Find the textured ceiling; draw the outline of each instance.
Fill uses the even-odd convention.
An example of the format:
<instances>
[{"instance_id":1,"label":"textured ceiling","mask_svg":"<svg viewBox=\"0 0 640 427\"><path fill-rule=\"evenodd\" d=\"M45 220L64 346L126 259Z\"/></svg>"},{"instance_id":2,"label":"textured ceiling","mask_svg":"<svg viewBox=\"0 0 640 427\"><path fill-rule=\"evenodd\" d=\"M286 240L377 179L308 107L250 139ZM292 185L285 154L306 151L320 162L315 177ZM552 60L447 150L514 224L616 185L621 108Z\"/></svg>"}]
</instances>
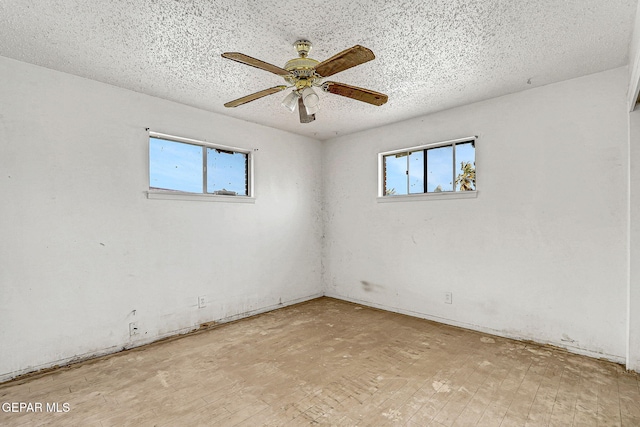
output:
<instances>
[{"instance_id":1,"label":"textured ceiling","mask_svg":"<svg viewBox=\"0 0 640 427\"><path fill-rule=\"evenodd\" d=\"M299 134L325 139L489 98L625 65L637 0L330 0L301 2L254 0L0 0L0 55ZM296 55L292 43L301 37L313 41L310 57L321 61L357 43L372 49L377 59L333 76L333 80L389 94L389 103L379 107L321 92L320 109L315 122L300 125L297 115L279 105L287 92L281 92L233 109L223 108L225 102L283 83L282 77L220 57L221 52L241 52L281 67Z\"/></svg>"}]
</instances>

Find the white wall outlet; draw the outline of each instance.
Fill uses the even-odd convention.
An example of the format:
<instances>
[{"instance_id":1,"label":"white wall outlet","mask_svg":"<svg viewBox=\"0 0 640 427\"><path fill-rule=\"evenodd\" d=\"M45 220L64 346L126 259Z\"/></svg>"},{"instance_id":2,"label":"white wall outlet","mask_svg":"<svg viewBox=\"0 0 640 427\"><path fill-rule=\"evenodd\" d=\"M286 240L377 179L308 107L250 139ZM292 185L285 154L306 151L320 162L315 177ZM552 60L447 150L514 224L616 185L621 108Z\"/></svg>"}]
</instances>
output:
<instances>
[{"instance_id":1,"label":"white wall outlet","mask_svg":"<svg viewBox=\"0 0 640 427\"><path fill-rule=\"evenodd\" d=\"M452 293L450 292L445 292L445 298L444 302L447 304L452 304Z\"/></svg>"},{"instance_id":2,"label":"white wall outlet","mask_svg":"<svg viewBox=\"0 0 640 427\"><path fill-rule=\"evenodd\" d=\"M205 296L201 296L199 297L198 298L198 308L205 308L206 306L206 301Z\"/></svg>"},{"instance_id":3,"label":"white wall outlet","mask_svg":"<svg viewBox=\"0 0 640 427\"><path fill-rule=\"evenodd\" d=\"M138 323L136 322L132 322L130 323L129 324L129 330L130 336L134 336L139 334L138 325Z\"/></svg>"}]
</instances>

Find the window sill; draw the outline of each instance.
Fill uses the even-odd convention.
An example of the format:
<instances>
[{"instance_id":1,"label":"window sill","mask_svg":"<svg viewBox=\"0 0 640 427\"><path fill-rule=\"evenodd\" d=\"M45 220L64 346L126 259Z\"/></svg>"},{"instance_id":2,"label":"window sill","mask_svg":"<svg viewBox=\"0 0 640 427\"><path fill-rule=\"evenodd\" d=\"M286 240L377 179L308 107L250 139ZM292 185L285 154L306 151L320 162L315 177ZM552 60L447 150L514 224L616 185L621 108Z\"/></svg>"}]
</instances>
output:
<instances>
[{"instance_id":1,"label":"window sill","mask_svg":"<svg viewBox=\"0 0 640 427\"><path fill-rule=\"evenodd\" d=\"M416 201L437 200L466 199L477 198L478 191L464 191L460 192L447 192L431 193L407 195L389 196L377 197L377 203L398 202Z\"/></svg>"},{"instance_id":2,"label":"window sill","mask_svg":"<svg viewBox=\"0 0 640 427\"><path fill-rule=\"evenodd\" d=\"M255 204L255 197L241 196L231 196L207 194L190 193L169 191L146 191L147 198L150 199L173 200L196 201L216 202L239 203L248 203Z\"/></svg>"}]
</instances>

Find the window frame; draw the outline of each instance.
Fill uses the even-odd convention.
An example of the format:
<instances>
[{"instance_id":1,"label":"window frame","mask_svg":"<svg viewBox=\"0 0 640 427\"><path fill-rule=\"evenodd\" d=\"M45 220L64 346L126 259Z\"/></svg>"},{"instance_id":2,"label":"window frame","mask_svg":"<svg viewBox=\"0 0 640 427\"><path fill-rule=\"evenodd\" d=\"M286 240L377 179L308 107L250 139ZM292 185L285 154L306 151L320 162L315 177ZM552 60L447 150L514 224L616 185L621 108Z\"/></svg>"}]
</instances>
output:
<instances>
[{"instance_id":1,"label":"window frame","mask_svg":"<svg viewBox=\"0 0 640 427\"><path fill-rule=\"evenodd\" d=\"M203 193L195 193L177 190L163 189L156 189L151 187L151 164L149 156L147 156L147 167L148 189L146 192L148 199L184 200L247 203L255 203L254 178L253 167L255 150L224 145L216 143L151 131L148 131L147 146L148 155L150 151L151 138L160 139L202 147L203 175ZM207 148L240 153L247 155L246 168L246 177L247 195L227 195L207 193L207 156L206 152Z\"/></svg>"},{"instance_id":2,"label":"window frame","mask_svg":"<svg viewBox=\"0 0 640 427\"><path fill-rule=\"evenodd\" d=\"M476 180L476 189L469 191L454 191L430 192L396 195L385 195L385 157L391 155L402 153L409 153L413 152L471 142L473 142L475 148L477 145L478 136L472 136L443 141L436 142L382 152L378 153L378 179L377 202L393 202L404 201L427 200L450 199L476 198L478 193ZM455 149L454 147L453 154L454 178L455 176L456 166ZM477 165L477 155L474 163ZM425 181L424 186L428 185Z\"/></svg>"}]
</instances>

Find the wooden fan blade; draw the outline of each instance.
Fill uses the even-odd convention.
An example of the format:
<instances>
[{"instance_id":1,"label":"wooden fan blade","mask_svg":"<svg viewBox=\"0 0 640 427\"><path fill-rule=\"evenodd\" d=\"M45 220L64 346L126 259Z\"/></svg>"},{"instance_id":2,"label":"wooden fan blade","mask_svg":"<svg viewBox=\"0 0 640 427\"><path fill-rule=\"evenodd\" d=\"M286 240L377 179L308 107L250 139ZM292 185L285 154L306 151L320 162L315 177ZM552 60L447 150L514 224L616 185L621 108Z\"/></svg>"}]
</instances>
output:
<instances>
[{"instance_id":1,"label":"wooden fan blade","mask_svg":"<svg viewBox=\"0 0 640 427\"><path fill-rule=\"evenodd\" d=\"M270 95L284 90L288 87L284 85L278 86L263 90L243 97L229 102L224 104L224 106L229 108L236 107L243 104L256 100L265 96Z\"/></svg>"},{"instance_id":2,"label":"wooden fan blade","mask_svg":"<svg viewBox=\"0 0 640 427\"><path fill-rule=\"evenodd\" d=\"M315 68L316 73L323 77L327 77L350 68L375 59L375 56L371 50L360 45L356 45L339 53L317 65Z\"/></svg>"},{"instance_id":3,"label":"wooden fan blade","mask_svg":"<svg viewBox=\"0 0 640 427\"><path fill-rule=\"evenodd\" d=\"M220 54L223 57L241 63L255 67L282 76L286 76L290 75L290 72L284 69L268 63L237 52L228 52Z\"/></svg>"},{"instance_id":4,"label":"wooden fan blade","mask_svg":"<svg viewBox=\"0 0 640 427\"><path fill-rule=\"evenodd\" d=\"M357 87L341 83L328 81L322 84L322 88L326 91L335 94L351 98L360 101L375 105L380 106L386 103L388 99L387 95L367 89Z\"/></svg>"},{"instance_id":5,"label":"wooden fan blade","mask_svg":"<svg viewBox=\"0 0 640 427\"><path fill-rule=\"evenodd\" d=\"M303 102L303 101L302 97L298 97L298 107L300 119L300 123L309 123L315 120L315 114L310 114L312 115L307 114L306 108Z\"/></svg>"}]
</instances>

